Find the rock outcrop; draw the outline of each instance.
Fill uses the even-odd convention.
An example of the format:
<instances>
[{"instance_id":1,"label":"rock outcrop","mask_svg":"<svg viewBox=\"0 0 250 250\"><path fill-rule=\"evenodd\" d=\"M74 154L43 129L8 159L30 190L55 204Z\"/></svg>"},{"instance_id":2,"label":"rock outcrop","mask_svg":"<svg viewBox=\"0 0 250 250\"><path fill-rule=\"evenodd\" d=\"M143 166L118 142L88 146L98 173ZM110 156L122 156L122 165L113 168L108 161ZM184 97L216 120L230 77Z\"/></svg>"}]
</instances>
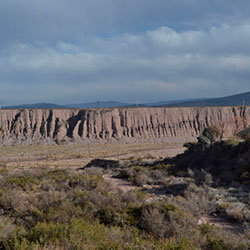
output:
<instances>
[{"instance_id":1,"label":"rock outcrop","mask_svg":"<svg viewBox=\"0 0 250 250\"><path fill-rule=\"evenodd\" d=\"M250 107L204 107L200 108L194 107L188 107L186 108L123 108L101 109L89 109L85 110L67 109L63 110L59 109L19 110L0 110L0 139L2 140L10 138L16 140L20 139L24 140L27 139L52 138L53 140L60 141L70 138L74 140L90 138L90 139L131 138L141 139L154 138L183 137L191 137L198 136L204 128L210 125L216 125L222 129L224 138L237 133L250 125Z\"/></svg>"}]
</instances>

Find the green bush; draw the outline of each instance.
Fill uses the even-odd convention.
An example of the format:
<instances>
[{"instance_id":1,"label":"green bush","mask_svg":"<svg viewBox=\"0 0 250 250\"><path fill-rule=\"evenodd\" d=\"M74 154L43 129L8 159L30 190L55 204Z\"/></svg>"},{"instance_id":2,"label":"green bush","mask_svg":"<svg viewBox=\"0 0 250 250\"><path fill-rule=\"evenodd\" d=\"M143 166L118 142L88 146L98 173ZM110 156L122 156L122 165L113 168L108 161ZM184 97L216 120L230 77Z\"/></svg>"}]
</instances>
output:
<instances>
[{"instance_id":1,"label":"green bush","mask_svg":"<svg viewBox=\"0 0 250 250\"><path fill-rule=\"evenodd\" d=\"M213 237L209 237L208 240L208 242L207 249L212 250L229 250L232 249L227 247L229 246L227 246L224 239L217 239Z\"/></svg>"},{"instance_id":2,"label":"green bush","mask_svg":"<svg viewBox=\"0 0 250 250\"><path fill-rule=\"evenodd\" d=\"M207 127L203 130L202 135L202 136L208 140L210 144L214 143L219 137L221 133L220 129L218 127L214 126L210 126L208 127Z\"/></svg>"},{"instance_id":3,"label":"green bush","mask_svg":"<svg viewBox=\"0 0 250 250\"><path fill-rule=\"evenodd\" d=\"M45 245L47 243L56 243L63 242L64 240L67 236L67 225L61 224L62 223L48 222L44 222L40 223L40 221L38 224L27 233L26 238L31 242L37 243L41 245Z\"/></svg>"},{"instance_id":4,"label":"green bush","mask_svg":"<svg viewBox=\"0 0 250 250\"><path fill-rule=\"evenodd\" d=\"M36 184L37 186L39 182L38 179L34 176L27 175L25 176L14 176L10 177L5 180L5 185L10 186L14 186L19 187L23 189L33 189Z\"/></svg>"}]
</instances>

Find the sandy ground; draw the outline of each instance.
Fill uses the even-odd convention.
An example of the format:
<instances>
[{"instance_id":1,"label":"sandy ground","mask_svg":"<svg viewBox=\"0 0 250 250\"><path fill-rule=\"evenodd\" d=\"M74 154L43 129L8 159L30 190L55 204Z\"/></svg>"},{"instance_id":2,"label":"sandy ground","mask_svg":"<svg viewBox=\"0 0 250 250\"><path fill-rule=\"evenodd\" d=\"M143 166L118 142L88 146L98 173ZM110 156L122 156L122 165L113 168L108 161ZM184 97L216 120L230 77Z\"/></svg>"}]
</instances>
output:
<instances>
[{"instance_id":1,"label":"sandy ground","mask_svg":"<svg viewBox=\"0 0 250 250\"><path fill-rule=\"evenodd\" d=\"M84 166L94 158L98 158L118 160L129 159L137 159L141 158L146 159L156 159L174 156L184 151L183 142L176 142L148 141L150 142L142 141L141 142L127 143L116 143L98 142L85 145L69 144L71 145L51 145L47 146L43 145L26 145L4 146L0 147L0 167L12 168L15 171L21 171L32 168L71 169L76 169Z\"/></svg>"}]
</instances>

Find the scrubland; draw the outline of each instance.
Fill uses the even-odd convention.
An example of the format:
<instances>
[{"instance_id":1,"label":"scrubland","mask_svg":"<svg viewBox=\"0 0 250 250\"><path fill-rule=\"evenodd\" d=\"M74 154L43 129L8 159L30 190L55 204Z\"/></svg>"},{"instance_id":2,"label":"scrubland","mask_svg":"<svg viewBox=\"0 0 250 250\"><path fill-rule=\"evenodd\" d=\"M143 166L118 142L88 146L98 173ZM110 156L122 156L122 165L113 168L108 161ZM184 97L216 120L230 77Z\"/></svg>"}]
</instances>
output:
<instances>
[{"instance_id":1,"label":"scrubland","mask_svg":"<svg viewBox=\"0 0 250 250\"><path fill-rule=\"evenodd\" d=\"M226 141L212 141L200 140L196 143L185 144L186 150L183 154L182 143L169 143L107 144L34 146L9 146L0 148L1 161L0 172L0 249L170 249L204 249L211 250L238 249L249 249L249 231L250 225L249 198L250 176L250 140L231 139ZM130 185L131 189L125 189L126 185ZM213 217L218 222L213 222ZM174 157L178 153L182 153Z\"/></svg>"}]
</instances>

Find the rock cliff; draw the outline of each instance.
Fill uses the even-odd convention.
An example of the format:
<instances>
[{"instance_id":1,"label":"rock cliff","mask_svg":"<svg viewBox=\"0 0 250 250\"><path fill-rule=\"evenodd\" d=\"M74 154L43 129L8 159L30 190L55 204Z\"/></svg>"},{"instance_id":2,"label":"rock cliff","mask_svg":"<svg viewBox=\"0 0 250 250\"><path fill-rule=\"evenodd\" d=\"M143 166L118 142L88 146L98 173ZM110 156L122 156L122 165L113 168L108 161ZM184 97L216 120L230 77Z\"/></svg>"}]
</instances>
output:
<instances>
[{"instance_id":1,"label":"rock cliff","mask_svg":"<svg viewBox=\"0 0 250 250\"><path fill-rule=\"evenodd\" d=\"M222 129L224 138L230 136L250 126L250 107L204 107L200 108L194 107L187 108L124 108L102 109L72 110L67 109L63 110L58 109L50 110L43 109L35 110L0 110L0 140L4 140L9 138L17 140L48 138L58 141L64 140L68 138L75 139L108 139L113 138L120 139L124 137L137 139L179 137L191 137L198 136L205 127L209 125L216 125Z\"/></svg>"}]
</instances>

